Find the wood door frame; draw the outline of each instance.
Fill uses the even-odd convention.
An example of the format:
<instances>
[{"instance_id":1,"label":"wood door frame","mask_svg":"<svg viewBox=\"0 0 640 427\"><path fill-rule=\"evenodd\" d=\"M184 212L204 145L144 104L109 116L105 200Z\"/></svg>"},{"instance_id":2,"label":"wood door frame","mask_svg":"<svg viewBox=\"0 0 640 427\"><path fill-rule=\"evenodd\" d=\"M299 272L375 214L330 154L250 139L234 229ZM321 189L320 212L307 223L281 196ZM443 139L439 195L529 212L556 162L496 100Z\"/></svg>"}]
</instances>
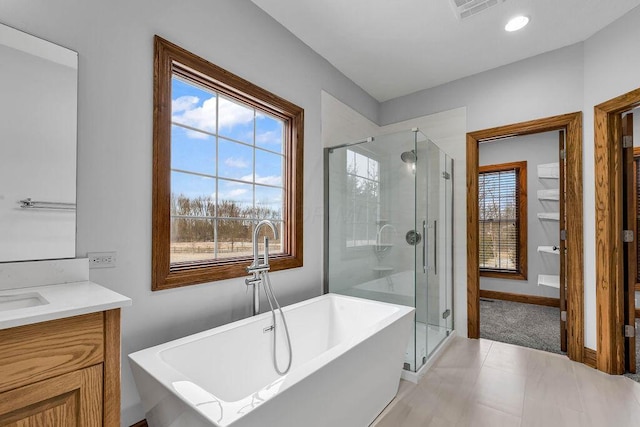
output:
<instances>
[{"instance_id":1,"label":"wood door frame","mask_svg":"<svg viewBox=\"0 0 640 427\"><path fill-rule=\"evenodd\" d=\"M568 346L567 354L570 359L580 362L584 361L584 295L583 272L583 211L582 152L582 112L577 112L555 116L467 133L466 161L467 165L467 304L468 338L480 338L480 322L479 299L480 294L479 257L479 225L478 190L479 142L511 137L528 135L552 131L566 131L566 172L567 176L566 205L570 207L567 211L567 294L569 303L567 308Z\"/></svg>"},{"instance_id":2,"label":"wood door frame","mask_svg":"<svg viewBox=\"0 0 640 427\"><path fill-rule=\"evenodd\" d=\"M619 144L621 128L622 114L640 105L640 88L594 106L595 204L596 236L596 295L597 369L612 374L624 374L624 337L622 333L624 322L624 299L623 244L621 239L622 221L622 153Z\"/></svg>"}]
</instances>

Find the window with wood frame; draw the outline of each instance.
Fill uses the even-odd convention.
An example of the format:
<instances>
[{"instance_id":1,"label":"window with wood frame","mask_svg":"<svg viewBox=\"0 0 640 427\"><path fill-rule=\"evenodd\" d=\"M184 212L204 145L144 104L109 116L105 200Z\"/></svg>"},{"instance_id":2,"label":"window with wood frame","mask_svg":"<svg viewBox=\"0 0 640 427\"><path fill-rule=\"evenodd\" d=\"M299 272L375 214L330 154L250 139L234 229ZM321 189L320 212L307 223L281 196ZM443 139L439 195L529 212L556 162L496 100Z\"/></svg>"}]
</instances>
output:
<instances>
[{"instance_id":1,"label":"window with wood frame","mask_svg":"<svg viewBox=\"0 0 640 427\"><path fill-rule=\"evenodd\" d=\"M154 108L154 135L152 265L152 289L157 290L243 276L252 260L252 238L255 225L263 219L271 219L278 229L279 239L274 239L268 231L271 270L279 270L302 266L302 225L303 109L157 36L155 40ZM261 234L259 242L260 254L264 251Z\"/></svg>"},{"instance_id":2,"label":"window with wood frame","mask_svg":"<svg viewBox=\"0 0 640 427\"><path fill-rule=\"evenodd\" d=\"M526 161L492 165L479 167L478 193L479 213L479 256L480 276L521 280L526 280L527 276L527 195L526 184L527 180Z\"/></svg>"}]
</instances>

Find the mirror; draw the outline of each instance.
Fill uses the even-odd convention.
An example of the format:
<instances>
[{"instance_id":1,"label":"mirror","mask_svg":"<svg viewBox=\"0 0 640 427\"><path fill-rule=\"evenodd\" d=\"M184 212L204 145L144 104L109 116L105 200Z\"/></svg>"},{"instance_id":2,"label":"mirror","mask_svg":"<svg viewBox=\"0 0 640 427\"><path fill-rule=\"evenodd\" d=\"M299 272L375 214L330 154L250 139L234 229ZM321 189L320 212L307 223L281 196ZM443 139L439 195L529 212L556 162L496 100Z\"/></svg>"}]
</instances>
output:
<instances>
[{"instance_id":1,"label":"mirror","mask_svg":"<svg viewBox=\"0 0 640 427\"><path fill-rule=\"evenodd\" d=\"M0 24L0 116L0 262L68 258L75 257L76 203L77 73L78 57L77 53L49 42Z\"/></svg>"}]
</instances>

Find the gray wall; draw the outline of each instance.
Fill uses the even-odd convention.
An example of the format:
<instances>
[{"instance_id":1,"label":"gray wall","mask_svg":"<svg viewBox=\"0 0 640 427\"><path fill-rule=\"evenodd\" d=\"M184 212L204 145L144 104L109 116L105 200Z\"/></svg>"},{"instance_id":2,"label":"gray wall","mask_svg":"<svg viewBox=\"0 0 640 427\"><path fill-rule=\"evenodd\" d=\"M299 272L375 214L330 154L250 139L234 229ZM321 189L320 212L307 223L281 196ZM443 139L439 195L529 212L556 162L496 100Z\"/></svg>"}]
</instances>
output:
<instances>
[{"instance_id":1,"label":"gray wall","mask_svg":"<svg viewBox=\"0 0 640 427\"><path fill-rule=\"evenodd\" d=\"M559 274L559 255L537 252L537 246L559 245L559 223L555 221L542 221L537 218L537 212L559 212L559 201L542 201L537 199L537 190L558 188L559 180L555 179L538 179L537 174L537 165L558 162L559 137L557 131L519 137L480 144L479 149L479 165L499 164L527 160L527 245L528 273L526 281L481 277L480 282L480 289L528 295L532 295L559 298L559 292L557 288L537 285L538 274Z\"/></svg>"},{"instance_id":2,"label":"gray wall","mask_svg":"<svg viewBox=\"0 0 640 427\"><path fill-rule=\"evenodd\" d=\"M467 106L467 129L471 131L543 117L582 110L583 76L583 45L580 43L527 59L433 88L384 102L380 108L380 123L384 125L463 106Z\"/></svg>"},{"instance_id":3,"label":"gray wall","mask_svg":"<svg viewBox=\"0 0 640 427\"><path fill-rule=\"evenodd\" d=\"M275 291L283 305L321 294L323 206L322 195L321 90L325 89L373 121L377 121L377 102L248 0L194 0L179 2L165 0L109 1L88 0L32 1L8 0L0 3L0 20L5 24L73 49L79 53L78 205L77 256L82 257L89 251L118 251L118 264L116 268L91 271L91 279L133 299L133 307L125 309L122 316L123 377L122 385L123 425L130 425L144 417L126 357L127 353L249 316L251 296L241 278L232 280L152 293L150 289L151 265L151 226L153 34L157 34L305 108L304 217L304 268L272 274Z\"/></svg>"}]
</instances>

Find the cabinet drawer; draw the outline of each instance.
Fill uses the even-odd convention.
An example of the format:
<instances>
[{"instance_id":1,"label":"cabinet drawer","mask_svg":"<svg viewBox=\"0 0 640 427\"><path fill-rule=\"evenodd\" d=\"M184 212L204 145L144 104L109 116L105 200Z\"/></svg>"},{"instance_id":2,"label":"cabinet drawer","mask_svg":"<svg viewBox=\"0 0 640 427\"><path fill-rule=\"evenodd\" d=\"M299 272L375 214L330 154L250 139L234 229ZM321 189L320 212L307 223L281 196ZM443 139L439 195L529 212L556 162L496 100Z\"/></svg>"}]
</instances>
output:
<instances>
[{"instance_id":1,"label":"cabinet drawer","mask_svg":"<svg viewBox=\"0 0 640 427\"><path fill-rule=\"evenodd\" d=\"M31 383L103 362L104 347L103 312L90 314L1 330L0 331L0 392L2 392Z\"/></svg>"}]
</instances>

